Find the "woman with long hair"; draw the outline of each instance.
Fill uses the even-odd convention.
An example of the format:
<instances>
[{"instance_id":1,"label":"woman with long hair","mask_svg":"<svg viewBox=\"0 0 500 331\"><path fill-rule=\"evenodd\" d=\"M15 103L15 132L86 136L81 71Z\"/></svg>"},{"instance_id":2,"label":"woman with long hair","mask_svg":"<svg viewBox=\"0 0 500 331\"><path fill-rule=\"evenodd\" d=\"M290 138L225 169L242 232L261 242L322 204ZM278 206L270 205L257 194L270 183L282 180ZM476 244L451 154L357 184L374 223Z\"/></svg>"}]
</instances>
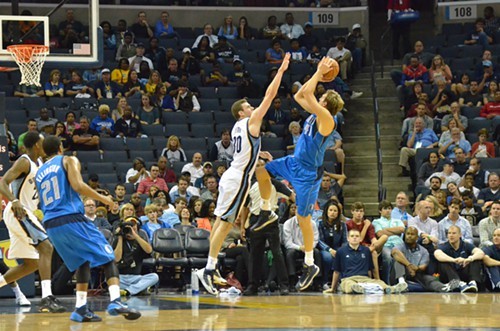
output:
<instances>
[{"instance_id":1,"label":"woman with long hair","mask_svg":"<svg viewBox=\"0 0 500 331\"><path fill-rule=\"evenodd\" d=\"M239 19L238 29L237 36L238 39L244 39L248 40L250 39L254 39L253 33L251 27L249 26L247 18L245 16L241 16Z\"/></svg>"},{"instance_id":2,"label":"woman with long hair","mask_svg":"<svg viewBox=\"0 0 500 331\"><path fill-rule=\"evenodd\" d=\"M193 226L193 220L192 215L189 209L189 208L186 207L182 209L179 215L180 223L182 225L186 225Z\"/></svg>"},{"instance_id":3,"label":"woman with long hair","mask_svg":"<svg viewBox=\"0 0 500 331\"><path fill-rule=\"evenodd\" d=\"M341 209L336 201L330 200L325 205L323 209L323 214L321 220L318 225L319 239L318 246L321 251L323 272L322 279L323 290L329 289L328 280L331 279L331 272L334 264L336 253L339 248L347 243L347 229L345 223L341 221L342 217Z\"/></svg>"},{"instance_id":4,"label":"woman with long hair","mask_svg":"<svg viewBox=\"0 0 500 331\"><path fill-rule=\"evenodd\" d=\"M133 204L129 203L126 203L122 205L120 209L120 219L123 220L126 218L133 216L136 216L135 212L135 208Z\"/></svg>"},{"instance_id":5,"label":"woman with long hair","mask_svg":"<svg viewBox=\"0 0 500 331\"><path fill-rule=\"evenodd\" d=\"M72 135L74 130L80 128L80 124L76 121L76 116L74 112L72 111L70 111L66 113L65 121L64 124L66 128L66 133L70 135Z\"/></svg>"},{"instance_id":6,"label":"woman with long hair","mask_svg":"<svg viewBox=\"0 0 500 331\"><path fill-rule=\"evenodd\" d=\"M216 215L215 217L214 212L216 205L215 200L208 199L203 202L200 212L200 217L197 222L198 229L199 228L204 229L209 231L211 232L214 226L216 221Z\"/></svg>"},{"instance_id":7,"label":"woman with long hair","mask_svg":"<svg viewBox=\"0 0 500 331\"><path fill-rule=\"evenodd\" d=\"M188 208L190 209L190 213L193 221L193 224L197 226L197 222L200 217L201 209L203 204L203 200L201 198L197 197L192 197L189 202Z\"/></svg>"},{"instance_id":8,"label":"woman with long hair","mask_svg":"<svg viewBox=\"0 0 500 331\"><path fill-rule=\"evenodd\" d=\"M457 199L461 201L462 201L462 197L460 192L456 183L452 182L450 182L447 184L447 188L448 194L446 198L446 206L447 204L448 206L452 199Z\"/></svg>"},{"instance_id":9,"label":"woman with long hair","mask_svg":"<svg viewBox=\"0 0 500 331\"><path fill-rule=\"evenodd\" d=\"M151 205L154 198L154 196L159 189L158 186L154 185L151 185L147 193L148 194L148 198L146 199L145 206Z\"/></svg>"},{"instance_id":10,"label":"woman with long hair","mask_svg":"<svg viewBox=\"0 0 500 331\"><path fill-rule=\"evenodd\" d=\"M494 97L495 93L499 88L498 83L495 81L490 81L489 85L487 89L487 92L483 94L483 104L485 104L485 105L490 102L495 102L495 98Z\"/></svg>"},{"instance_id":11,"label":"woman with long hair","mask_svg":"<svg viewBox=\"0 0 500 331\"><path fill-rule=\"evenodd\" d=\"M428 178L434 173L438 171L439 155L437 152L431 152L428 157L426 161L421 165L418 171L417 177L418 185L424 185L425 182L427 178Z\"/></svg>"},{"instance_id":12,"label":"woman with long hair","mask_svg":"<svg viewBox=\"0 0 500 331\"><path fill-rule=\"evenodd\" d=\"M280 220L280 224L282 224L286 222L289 219L295 216L296 216L296 212L297 208L296 204L293 202L289 201L288 207L287 207Z\"/></svg>"},{"instance_id":13,"label":"woman with long hair","mask_svg":"<svg viewBox=\"0 0 500 331\"><path fill-rule=\"evenodd\" d=\"M180 141L178 137L174 135L171 135L167 141L166 147L162 150L161 155L167 158L170 164L174 164L176 162L186 162L187 158L184 151L181 147Z\"/></svg>"},{"instance_id":14,"label":"woman with long hair","mask_svg":"<svg viewBox=\"0 0 500 331\"><path fill-rule=\"evenodd\" d=\"M151 101L151 97L147 95L143 95L141 98L141 104L136 113L136 118L140 121L142 125L160 125L160 114L158 109L153 105Z\"/></svg>"},{"instance_id":15,"label":"woman with long hair","mask_svg":"<svg viewBox=\"0 0 500 331\"><path fill-rule=\"evenodd\" d=\"M460 82L455 84L453 84L452 83L451 90L455 95L459 96L464 93L468 92L470 87L470 76L466 73L464 73L460 78Z\"/></svg>"},{"instance_id":16,"label":"woman with long hair","mask_svg":"<svg viewBox=\"0 0 500 331\"><path fill-rule=\"evenodd\" d=\"M57 121L55 127L55 131L54 136L58 137L61 141L64 151L68 150L70 146L70 137L67 133L66 131L66 127L62 121Z\"/></svg>"},{"instance_id":17,"label":"woman with long hair","mask_svg":"<svg viewBox=\"0 0 500 331\"><path fill-rule=\"evenodd\" d=\"M175 110L175 106L174 101L170 94L167 91L168 86L164 83L159 83L156 88L154 96L155 98L154 102L157 108L161 111L172 112Z\"/></svg>"},{"instance_id":18,"label":"woman with long hair","mask_svg":"<svg viewBox=\"0 0 500 331\"><path fill-rule=\"evenodd\" d=\"M444 80L447 85L450 84L453 77L450 67L446 63L441 55L436 55L432 61L431 67L429 70L429 79L431 83L433 83L439 80Z\"/></svg>"},{"instance_id":19,"label":"woman with long hair","mask_svg":"<svg viewBox=\"0 0 500 331\"><path fill-rule=\"evenodd\" d=\"M156 86L162 83L160 72L156 70L152 70L147 83L146 82L145 88L148 95L152 96L155 94Z\"/></svg>"},{"instance_id":20,"label":"woman with long hair","mask_svg":"<svg viewBox=\"0 0 500 331\"><path fill-rule=\"evenodd\" d=\"M218 31L218 35L219 37L224 36L228 40L232 40L237 38L238 36L238 29L233 24L233 18L230 14L224 18L223 24L220 27Z\"/></svg>"},{"instance_id":21,"label":"woman with long hair","mask_svg":"<svg viewBox=\"0 0 500 331\"><path fill-rule=\"evenodd\" d=\"M71 81L66 84L65 90L66 96L71 97L77 97L88 98L94 95L94 89L85 82L81 73L77 70L71 70Z\"/></svg>"},{"instance_id":22,"label":"woman with long hair","mask_svg":"<svg viewBox=\"0 0 500 331\"><path fill-rule=\"evenodd\" d=\"M128 107L129 107L126 97L120 97L115 109L112 111L111 116L111 117L115 123L118 119L122 118L124 113L127 108Z\"/></svg>"},{"instance_id":23,"label":"woman with long hair","mask_svg":"<svg viewBox=\"0 0 500 331\"><path fill-rule=\"evenodd\" d=\"M128 75L127 82L124 87L124 93L125 97L130 98L128 97L140 98L142 94L146 93L144 85L141 81L138 74L136 70L130 70ZM149 70L149 65L148 68Z\"/></svg>"}]
</instances>

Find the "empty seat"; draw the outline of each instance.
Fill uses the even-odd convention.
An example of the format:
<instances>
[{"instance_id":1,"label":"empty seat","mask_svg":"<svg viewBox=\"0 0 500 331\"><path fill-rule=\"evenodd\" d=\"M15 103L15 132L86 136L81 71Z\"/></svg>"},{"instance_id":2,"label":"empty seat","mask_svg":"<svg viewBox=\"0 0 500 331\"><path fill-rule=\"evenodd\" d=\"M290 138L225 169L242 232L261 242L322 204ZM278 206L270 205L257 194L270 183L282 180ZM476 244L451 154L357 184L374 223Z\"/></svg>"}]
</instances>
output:
<instances>
[{"instance_id":1,"label":"empty seat","mask_svg":"<svg viewBox=\"0 0 500 331\"><path fill-rule=\"evenodd\" d=\"M16 97L6 97L5 100L5 104L6 110L22 110L24 109L22 104L21 102L22 98Z\"/></svg>"},{"instance_id":2,"label":"empty seat","mask_svg":"<svg viewBox=\"0 0 500 331\"><path fill-rule=\"evenodd\" d=\"M188 122L189 124L202 123L209 124L207 123L213 124L213 115L212 111L203 111L201 112L194 112L188 113Z\"/></svg>"},{"instance_id":3,"label":"empty seat","mask_svg":"<svg viewBox=\"0 0 500 331\"><path fill-rule=\"evenodd\" d=\"M447 39L447 44L449 47L459 45L463 45L465 40L469 37L465 34L460 34L458 35L449 35ZM456 57L458 57L457 55Z\"/></svg>"},{"instance_id":4,"label":"empty seat","mask_svg":"<svg viewBox=\"0 0 500 331\"><path fill-rule=\"evenodd\" d=\"M124 151L126 150L126 146L123 141L122 139L114 138L101 138L100 141L100 148L105 151L107 150L112 151Z\"/></svg>"},{"instance_id":5,"label":"empty seat","mask_svg":"<svg viewBox=\"0 0 500 331\"><path fill-rule=\"evenodd\" d=\"M39 110L44 107L48 107L47 106L45 99L46 98L24 98L23 101L23 108L29 111L34 110Z\"/></svg>"},{"instance_id":6,"label":"empty seat","mask_svg":"<svg viewBox=\"0 0 500 331\"><path fill-rule=\"evenodd\" d=\"M192 229L188 229L185 236L185 245L186 255L189 261L190 266L196 268L202 268L206 265L208 254L210 247L210 232L203 229L194 228Z\"/></svg>"},{"instance_id":7,"label":"empty seat","mask_svg":"<svg viewBox=\"0 0 500 331\"><path fill-rule=\"evenodd\" d=\"M463 30L463 26L462 23L452 23L448 24L443 24L441 28L442 34L447 35L453 35L462 34Z\"/></svg>"},{"instance_id":8,"label":"empty seat","mask_svg":"<svg viewBox=\"0 0 500 331\"><path fill-rule=\"evenodd\" d=\"M216 91L214 87L199 87L198 89L200 94L200 98L213 99L217 99L218 97L216 93Z\"/></svg>"},{"instance_id":9,"label":"empty seat","mask_svg":"<svg viewBox=\"0 0 500 331\"><path fill-rule=\"evenodd\" d=\"M471 107L465 106L461 108L461 114L469 119L473 119L480 116L480 112L481 108L479 107Z\"/></svg>"},{"instance_id":10,"label":"empty seat","mask_svg":"<svg viewBox=\"0 0 500 331\"><path fill-rule=\"evenodd\" d=\"M102 157L105 162L125 162L129 161L128 153L124 150L120 150L116 151L112 150L106 150L105 152L104 150Z\"/></svg>"},{"instance_id":11,"label":"empty seat","mask_svg":"<svg viewBox=\"0 0 500 331\"><path fill-rule=\"evenodd\" d=\"M99 178L99 182L103 183L104 184L114 184L118 182L119 181L116 173L99 173L101 172L97 173Z\"/></svg>"},{"instance_id":12,"label":"empty seat","mask_svg":"<svg viewBox=\"0 0 500 331\"><path fill-rule=\"evenodd\" d=\"M262 140L262 150L268 150L266 151L275 150L281 150L283 147L283 139L281 138L269 138L263 137Z\"/></svg>"},{"instance_id":13,"label":"empty seat","mask_svg":"<svg viewBox=\"0 0 500 331\"><path fill-rule=\"evenodd\" d=\"M469 133L477 133L479 130L484 128L490 131L492 123L492 120L482 119L472 119L468 121L468 126L466 132Z\"/></svg>"},{"instance_id":14,"label":"empty seat","mask_svg":"<svg viewBox=\"0 0 500 331\"><path fill-rule=\"evenodd\" d=\"M271 42L270 40L266 39L252 39L248 41L248 49L251 50L264 50L264 51L271 47L272 47Z\"/></svg>"},{"instance_id":15,"label":"empty seat","mask_svg":"<svg viewBox=\"0 0 500 331\"><path fill-rule=\"evenodd\" d=\"M153 140L153 148L157 150L157 153L159 157L161 152L164 147L165 149L168 139L164 137L154 137Z\"/></svg>"},{"instance_id":16,"label":"empty seat","mask_svg":"<svg viewBox=\"0 0 500 331\"><path fill-rule=\"evenodd\" d=\"M87 171L89 174L92 173L100 174L101 173L111 173L115 172L114 166L112 163L102 162L87 162L86 165Z\"/></svg>"},{"instance_id":17,"label":"empty seat","mask_svg":"<svg viewBox=\"0 0 500 331\"><path fill-rule=\"evenodd\" d=\"M205 97L201 98L200 97L199 102L201 107L201 111L204 112L215 111L219 111L220 109L219 99L209 98L203 98Z\"/></svg>"},{"instance_id":18,"label":"empty seat","mask_svg":"<svg viewBox=\"0 0 500 331\"><path fill-rule=\"evenodd\" d=\"M151 150L152 146L151 139L147 138L127 138L126 143L127 148L130 150Z\"/></svg>"},{"instance_id":19,"label":"empty seat","mask_svg":"<svg viewBox=\"0 0 500 331\"><path fill-rule=\"evenodd\" d=\"M203 123L197 123L191 125L191 133L192 137L199 137L197 138L204 137L213 137L214 135L214 129L212 124L210 123L207 124Z\"/></svg>"},{"instance_id":20,"label":"empty seat","mask_svg":"<svg viewBox=\"0 0 500 331\"><path fill-rule=\"evenodd\" d=\"M163 112L162 115L162 123L167 126L171 124L180 124L187 123L187 117L185 112Z\"/></svg>"},{"instance_id":21,"label":"empty seat","mask_svg":"<svg viewBox=\"0 0 500 331\"><path fill-rule=\"evenodd\" d=\"M152 242L153 250L163 255L156 260L157 264L161 266L169 267L176 266L186 267L189 265L188 258L184 257L174 257L174 254L180 254L181 256L185 255L184 248L184 243L182 240L181 234L175 229L168 229L163 228L156 230L153 234L153 238Z\"/></svg>"},{"instance_id":22,"label":"empty seat","mask_svg":"<svg viewBox=\"0 0 500 331\"><path fill-rule=\"evenodd\" d=\"M148 125L142 127L143 132L149 137L163 137L165 133L164 131L164 127L160 125Z\"/></svg>"},{"instance_id":23,"label":"empty seat","mask_svg":"<svg viewBox=\"0 0 500 331\"><path fill-rule=\"evenodd\" d=\"M119 100L118 98L109 99L105 98L103 98L99 100L99 103L100 105L105 104L109 106L111 111L116 108L117 105Z\"/></svg>"},{"instance_id":24,"label":"empty seat","mask_svg":"<svg viewBox=\"0 0 500 331\"><path fill-rule=\"evenodd\" d=\"M152 162L157 160L153 150L146 150L142 151L137 150L133 150L129 151L131 161L137 157L141 157L147 162Z\"/></svg>"},{"instance_id":25,"label":"empty seat","mask_svg":"<svg viewBox=\"0 0 500 331\"><path fill-rule=\"evenodd\" d=\"M462 48L462 57L467 58L465 57L476 58L482 58L483 48L481 45L467 45L463 47Z\"/></svg>"},{"instance_id":26,"label":"empty seat","mask_svg":"<svg viewBox=\"0 0 500 331\"><path fill-rule=\"evenodd\" d=\"M238 90L236 87L219 87L217 92L220 99L229 99L233 100L234 103L235 99L239 99L239 95Z\"/></svg>"},{"instance_id":27,"label":"empty seat","mask_svg":"<svg viewBox=\"0 0 500 331\"><path fill-rule=\"evenodd\" d=\"M186 136L190 136L190 132L187 123L183 124L167 124L165 127L165 135L168 136L175 135L179 137Z\"/></svg>"},{"instance_id":28,"label":"empty seat","mask_svg":"<svg viewBox=\"0 0 500 331\"><path fill-rule=\"evenodd\" d=\"M96 162L100 162L102 161L102 157L99 151L95 150L97 151L77 151L77 157L80 161L82 163Z\"/></svg>"},{"instance_id":29,"label":"empty seat","mask_svg":"<svg viewBox=\"0 0 500 331\"><path fill-rule=\"evenodd\" d=\"M181 140L181 145L184 150L194 150L196 149L201 150L205 150L206 148L206 141L205 137L183 137ZM190 160L189 156L187 160Z\"/></svg>"}]
</instances>

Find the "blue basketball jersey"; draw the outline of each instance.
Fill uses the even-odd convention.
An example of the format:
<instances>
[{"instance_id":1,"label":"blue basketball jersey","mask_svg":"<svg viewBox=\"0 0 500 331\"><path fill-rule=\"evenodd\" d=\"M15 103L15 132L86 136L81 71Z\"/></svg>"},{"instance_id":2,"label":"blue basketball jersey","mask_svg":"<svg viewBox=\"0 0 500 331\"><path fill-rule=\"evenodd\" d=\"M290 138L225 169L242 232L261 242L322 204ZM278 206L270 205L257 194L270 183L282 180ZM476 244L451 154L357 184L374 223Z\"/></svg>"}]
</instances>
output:
<instances>
[{"instance_id":1,"label":"blue basketball jersey","mask_svg":"<svg viewBox=\"0 0 500 331\"><path fill-rule=\"evenodd\" d=\"M44 223L58 217L73 214L84 214L84 208L83 203L79 195L71 186L67 177L67 173L63 165L63 156L56 156L43 164L38 171L35 179L40 198L41 209L44 214Z\"/></svg>"},{"instance_id":2,"label":"blue basketball jersey","mask_svg":"<svg viewBox=\"0 0 500 331\"><path fill-rule=\"evenodd\" d=\"M316 115L312 114L306 120L304 124L303 131L298 140L295 148L294 157L304 166L317 168L322 166L324 159L324 155L326 150L334 145L334 130L326 137L322 136L318 131L316 123L317 119Z\"/></svg>"}]
</instances>

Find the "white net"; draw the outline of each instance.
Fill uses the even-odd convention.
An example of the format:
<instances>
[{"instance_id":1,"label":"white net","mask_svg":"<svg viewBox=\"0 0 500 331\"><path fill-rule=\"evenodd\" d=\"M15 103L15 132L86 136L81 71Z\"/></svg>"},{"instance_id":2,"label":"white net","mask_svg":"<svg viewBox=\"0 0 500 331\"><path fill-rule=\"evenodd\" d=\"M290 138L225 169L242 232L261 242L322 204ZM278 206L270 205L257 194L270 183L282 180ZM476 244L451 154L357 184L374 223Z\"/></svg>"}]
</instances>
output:
<instances>
[{"instance_id":1,"label":"white net","mask_svg":"<svg viewBox=\"0 0 500 331\"><path fill-rule=\"evenodd\" d=\"M20 84L41 86L40 81L40 77L43 66L45 62L45 58L49 51L49 47L42 45L13 45L6 48L11 54L18 66L21 72L21 80Z\"/></svg>"}]
</instances>

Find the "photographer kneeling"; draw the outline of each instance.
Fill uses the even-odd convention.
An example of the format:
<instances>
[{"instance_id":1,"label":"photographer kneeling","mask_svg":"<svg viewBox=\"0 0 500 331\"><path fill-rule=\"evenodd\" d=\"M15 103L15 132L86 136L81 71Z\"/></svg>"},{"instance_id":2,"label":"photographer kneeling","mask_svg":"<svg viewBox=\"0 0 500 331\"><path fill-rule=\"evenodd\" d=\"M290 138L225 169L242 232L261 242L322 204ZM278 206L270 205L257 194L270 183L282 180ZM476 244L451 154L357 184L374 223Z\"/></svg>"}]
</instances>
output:
<instances>
[{"instance_id":1,"label":"photographer kneeling","mask_svg":"<svg viewBox=\"0 0 500 331\"><path fill-rule=\"evenodd\" d=\"M146 235L138 231L141 223L138 218L132 216L119 223L114 233L115 237L113 241L113 245L115 256L115 260L119 269L120 279L120 290L126 293L122 295L136 295L142 292L146 294L150 293L149 289L158 283L160 277L155 273L150 273L145 275L141 275L142 264L144 259L149 257L153 250Z\"/></svg>"}]
</instances>

